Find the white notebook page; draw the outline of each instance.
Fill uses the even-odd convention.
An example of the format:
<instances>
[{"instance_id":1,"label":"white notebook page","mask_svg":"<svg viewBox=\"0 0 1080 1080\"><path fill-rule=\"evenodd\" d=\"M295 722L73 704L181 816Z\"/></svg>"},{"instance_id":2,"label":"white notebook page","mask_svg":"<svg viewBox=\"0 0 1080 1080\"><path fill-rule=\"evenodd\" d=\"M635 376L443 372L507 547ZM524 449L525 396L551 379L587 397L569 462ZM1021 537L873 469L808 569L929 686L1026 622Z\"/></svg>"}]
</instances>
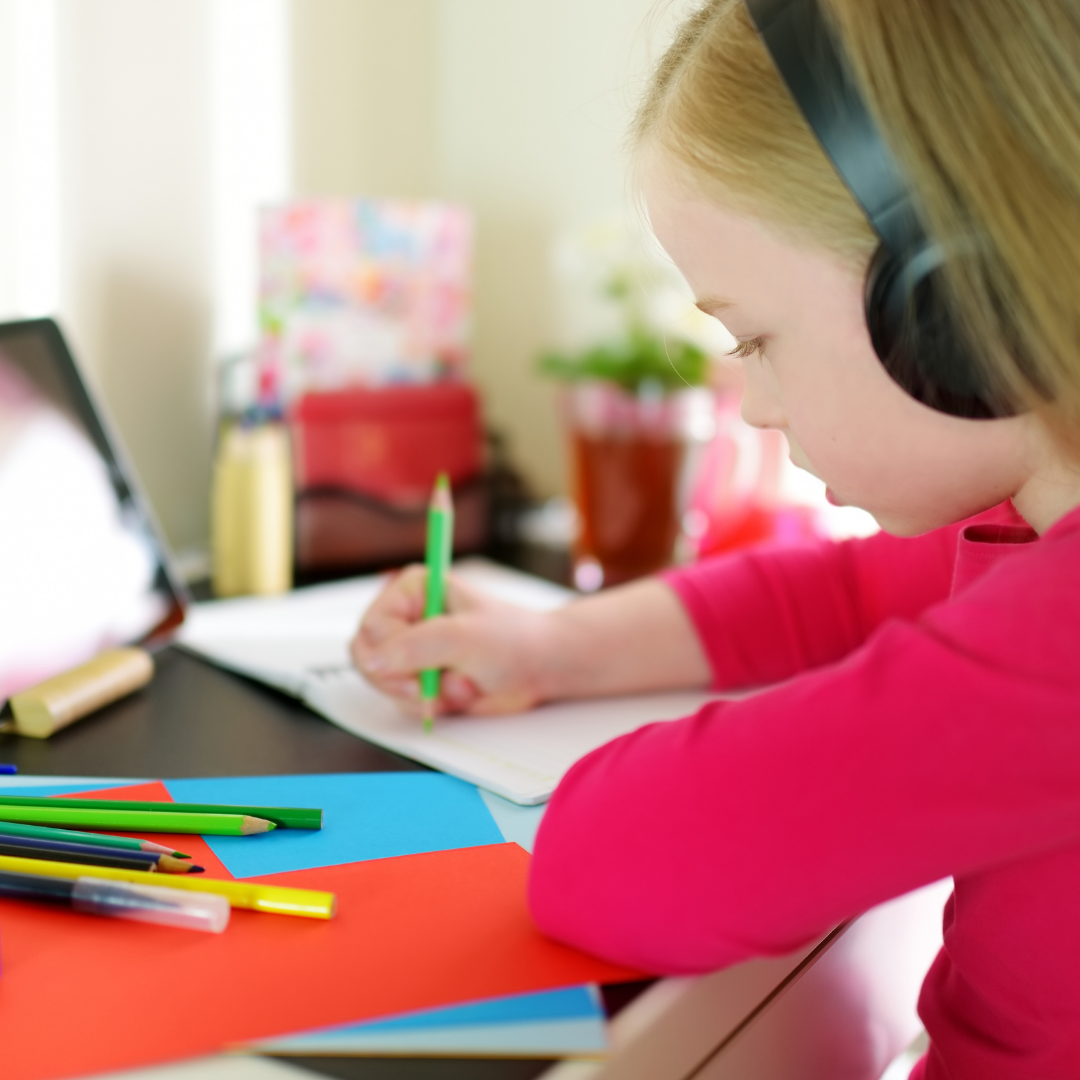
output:
<instances>
[{"instance_id":1,"label":"white notebook page","mask_svg":"<svg viewBox=\"0 0 1080 1080\"><path fill-rule=\"evenodd\" d=\"M382 578L362 578L298 591L277 598L249 598L196 605L178 640L186 647L220 665L275 686L304 700L312 709L353 734L525 805L546 801L566 771L585 754L616 737L653 721L674 719L693 712L712 697L698 691L554 703L515 716L487 718L453 717L437 720L434 731L426 734L417 720L403 716L393 703L372 689L349 663L348 644L363 612L382 588ZM460 564L455 570L477 587L524 606L548 610L565 602L572 594L546 582L478 559Z\"/></svg>"}]
</instances>

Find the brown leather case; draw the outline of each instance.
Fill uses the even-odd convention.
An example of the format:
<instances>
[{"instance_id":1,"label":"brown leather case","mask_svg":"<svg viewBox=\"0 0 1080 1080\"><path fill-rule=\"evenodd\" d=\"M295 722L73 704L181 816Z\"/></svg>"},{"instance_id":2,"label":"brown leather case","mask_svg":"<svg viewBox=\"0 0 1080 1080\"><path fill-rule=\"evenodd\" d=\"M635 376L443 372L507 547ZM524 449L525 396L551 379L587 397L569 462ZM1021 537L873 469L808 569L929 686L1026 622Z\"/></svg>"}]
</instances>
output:
<instances>
[{"instance_id":1,"label":"brown leather case","mask_svg":"<svg viewBox=\"0 0 1080 1080\"><path fill-rule=\"evenodd\" d=\"M427 503L412 505L393 504L351 491L333 488L311 488L297 494L296 501L296 566L299 573L305 575L327 575L423 560L426 534ZM487 546L489 535L489 488L483 477L454 489L455 520L454 537L454 556L483 550Z\"/></svg>"}]
</instances>

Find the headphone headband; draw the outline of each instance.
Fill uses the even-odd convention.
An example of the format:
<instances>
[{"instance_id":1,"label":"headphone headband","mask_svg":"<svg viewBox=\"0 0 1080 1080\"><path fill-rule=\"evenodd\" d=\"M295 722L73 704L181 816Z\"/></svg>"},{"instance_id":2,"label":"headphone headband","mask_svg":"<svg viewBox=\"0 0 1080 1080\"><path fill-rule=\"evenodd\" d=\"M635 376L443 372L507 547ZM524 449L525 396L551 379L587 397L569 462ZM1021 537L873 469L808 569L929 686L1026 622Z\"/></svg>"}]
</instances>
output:
<instances>
[{"instance_id":1,"label":"headphone headband","mask_svg":"<svg viewBox=\"0 0 1080 1080\"><path fill-rule=\"evenodd\" d=\"M877 126L857 86L846 55L817 0L744 0L745 7L783 82L835 168L864 213L880 242L867 274L865 297L866 323L875 352L894 381L919 402L947 414L970 418L987 418L1015 413L1015 406L989 385L983 365L955 318L943 272L948 262L964 255L967 248L945 251L927 236L903 172Z\"/></svg>"},{"instance_id":2,"label":"headphone headband","mask_svg":"<svg viewBox=\"0 0 1080 1080\"><path fill-rule=\"evenodd\" d=\"M908 187L899 165L883 139L856 86L853 77L816 0L745 0L746 8L783 81L841 177L862 208L876 234L892 251L901 251L922 238L922 231L912 205Z\"/></svg>"}]
</instances>

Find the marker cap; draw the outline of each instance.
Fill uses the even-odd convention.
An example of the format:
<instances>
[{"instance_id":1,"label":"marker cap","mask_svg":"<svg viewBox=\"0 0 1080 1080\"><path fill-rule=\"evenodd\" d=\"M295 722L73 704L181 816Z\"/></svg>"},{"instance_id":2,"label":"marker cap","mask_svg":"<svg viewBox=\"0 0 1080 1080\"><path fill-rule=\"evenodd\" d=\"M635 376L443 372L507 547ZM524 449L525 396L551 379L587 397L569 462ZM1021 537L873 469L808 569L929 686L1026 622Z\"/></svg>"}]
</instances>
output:
<instances>
[{"instance_id":1,"label":"marker cap","mask_svg":"<svg viewBox=\"0 0 1080 1080\"><path fill-rule=\"evenodd\" d=\"M230 904L226 897L212 893L190 892L165 887L138 885L89 877L80 877L75 882L72 894L72 906L77 910L89 913L129 919L167 926L217 933L224 931L230 919Z\"/></svg>"}]
</instances>

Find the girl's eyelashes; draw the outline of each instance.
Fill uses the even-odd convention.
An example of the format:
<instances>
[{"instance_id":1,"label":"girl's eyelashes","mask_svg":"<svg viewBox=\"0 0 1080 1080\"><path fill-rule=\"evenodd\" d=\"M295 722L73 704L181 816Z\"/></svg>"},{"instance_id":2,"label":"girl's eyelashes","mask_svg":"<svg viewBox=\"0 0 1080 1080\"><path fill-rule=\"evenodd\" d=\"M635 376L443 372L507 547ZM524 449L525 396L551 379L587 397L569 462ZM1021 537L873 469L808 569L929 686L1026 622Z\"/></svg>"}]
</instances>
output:
<instances>
[{"instance_id":1,"label":"girl's eyelashes","mask_svg":"<svg viewBox=\"0 0 1080 1080\"><path fill-rule=\"evenodd\" d=\"M764 346L765 342L763 337L758 337L753 339L740 342L736 348L726 355L736 358L747 358L759 352Z\"/></svg>"}]
</instances>

